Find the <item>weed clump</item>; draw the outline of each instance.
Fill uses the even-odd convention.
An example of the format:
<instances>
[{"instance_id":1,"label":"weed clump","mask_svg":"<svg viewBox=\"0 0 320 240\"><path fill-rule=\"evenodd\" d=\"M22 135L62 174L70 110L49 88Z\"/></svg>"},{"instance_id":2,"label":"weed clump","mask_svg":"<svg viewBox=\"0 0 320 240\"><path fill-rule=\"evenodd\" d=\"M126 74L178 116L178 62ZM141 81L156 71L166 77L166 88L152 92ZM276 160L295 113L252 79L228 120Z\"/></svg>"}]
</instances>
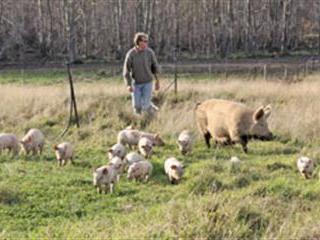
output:
<instances>
[{"instance_id":1,"label":"weed clump","mask_svg":"<svg viewBox=\"0 0 320 240\"><path fill-rule=\"evenodd\" d=\"M0 187L0 202L1 204L10 205L18 204L20 201L20 200L18 192L16 192L12 190L5 187Z\"/></svg>"},{"instance_id":2,"label":"weed clump","mask_svg":"<svg viewBox=\"0 0 320 240\"><path fill-rule=\"evenodd\" d=\"M260 213L247 207L242 207L239 211L237 215L237 219L240 223L244 224L248 227L248 231L243 232L241 238L246 238L254 236L258 237L262 235L266 229L270 221L266 218Z\"/></svg>"},{"instance_id":3,"label":"weed clump","mask_svg":"<svg viewBox=\"0 0 320 240\"><path fill-rule=\"evenodd\" d=\"M213 174L209 172L204 172L196 177L190 182L189 187L191 193L198 195L203 195L206 193L213 193L221 191L225 188L224 183L219 180Z\"/></svg>"}]
</instances>

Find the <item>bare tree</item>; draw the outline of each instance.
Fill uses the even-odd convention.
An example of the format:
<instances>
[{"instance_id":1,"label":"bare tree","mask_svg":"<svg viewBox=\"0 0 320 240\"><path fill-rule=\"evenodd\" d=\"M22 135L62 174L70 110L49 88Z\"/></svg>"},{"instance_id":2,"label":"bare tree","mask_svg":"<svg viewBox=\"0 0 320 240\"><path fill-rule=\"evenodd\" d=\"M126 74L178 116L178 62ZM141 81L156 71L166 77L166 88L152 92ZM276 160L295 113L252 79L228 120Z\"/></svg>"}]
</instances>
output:
<instances>
[{"instance_id":1,"label":"bare tree","mask_svg":"<svg viewBox=\"0 0 320 240\"><path fill-rule=\"evenodd\" d=\"M298 50L302 48L307 50L320 49L320 19L319 1L313 0L242 0L201 0L197 1L173 0L89 0L35 0L31 1L15 0L0 0L0 58L10 60L25 60L31 57L31 53L35 56L68 57L72 61L77 60L79 56L101 58L109 60L122 59L123 53L131 47L134 33L138 31L145 31L150 35L152 47L161 58L172 59L172 48L176 43L176 24L179 23L179 46L184 56L196 57L211 56L223 57L239 51L244 51L248 54L254 54L258 51L285 52ZM178 11L175 10L178 3Z\"/></svg>"}]
</instances>

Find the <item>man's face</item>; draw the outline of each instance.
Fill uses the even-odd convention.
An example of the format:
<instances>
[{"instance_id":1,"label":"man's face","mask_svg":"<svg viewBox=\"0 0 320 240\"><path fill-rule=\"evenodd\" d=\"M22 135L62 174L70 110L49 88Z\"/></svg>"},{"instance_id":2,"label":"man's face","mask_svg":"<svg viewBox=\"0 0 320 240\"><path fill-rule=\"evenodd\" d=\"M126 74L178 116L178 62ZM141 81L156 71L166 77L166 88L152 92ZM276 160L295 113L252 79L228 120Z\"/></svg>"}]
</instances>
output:
<instances>
[{"instance_id":1,"label":"man's face","mask_svg":"<svg viewBox=\"0 0 320 240\"><path fill-rule=\"evenodd\" d=\"M146 47L147 49L148 43L148 39L146 38L142 38L141 42L140 40L138 45L139 47L139 49L144 50Z\"/></svg>"}]
</instances>

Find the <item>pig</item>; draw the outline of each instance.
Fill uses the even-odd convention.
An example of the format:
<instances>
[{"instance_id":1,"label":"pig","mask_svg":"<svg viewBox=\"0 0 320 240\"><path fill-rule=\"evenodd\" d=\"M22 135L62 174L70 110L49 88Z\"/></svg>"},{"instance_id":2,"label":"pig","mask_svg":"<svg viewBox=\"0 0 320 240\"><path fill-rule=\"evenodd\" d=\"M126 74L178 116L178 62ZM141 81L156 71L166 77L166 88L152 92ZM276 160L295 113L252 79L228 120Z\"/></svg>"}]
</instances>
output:
<instances>
[{"instance_id":1,"label":"pig","mask_svg":"<svg viewBox=\"0 0 320 240\"><path fill-rule=\"evenodd\" d=\"M167 176L171 184L176 184L180 181L182 177L184 172L182 163L177 160L176 158L172 157L171 157L167 159L164 164L164 169Z\"/></svg>"},{"instance_id":2,"label":"pig","mask_svg":"<svg viewBox=\"0 0 320 240\"><path fill-rule=\"evenodd\" d=\"M135 152L131 152L127 154L125 158L125 160L126 164L130 165L136 162L142 161L145 160L143 156Z\"/></svg>"},{"instance_id":3,"label":"pig","mask_svg":"<svg viewBox=\"0 0 320 240\"><path fill-rule=\"evenodd\" d=\"M126 154L126 148L120 143L118 143L114 145L108 150L108 156L110 160L114 157L117 156L121 158L121 159L125 159L124 158Z\"/></svg>"},{"instance_id":4,"label":"pig","mask_svg":"<svg viewBox=\"0 0 320 240\"><path fill-rule=\"evenodd\" d=\"M20 142L22 146L22 147L27 155L31 152L33 153L33 155L37 154L37 153L41 154L44 146L45 139L43 133L38 129L30 129Z\"/></svg>"},{"instance_id":5,"label":"pig","mask_svg":"<svg viewBox=\"0 0 320 240\"><path fill-rule=\"evenodd\" d=\"M117 171L117 181L119 181L120 177L120 176L125 170L126 165L125 160L124 160L117 156L116 156L114 157L110 160L110 161L108 165L112 165Z\"/></svg>"},{"instance_id":6,"label":"pig","mask_svg":"<svg viewBox=\"0 0 320 240\"><path fill-rule=\"evenodd\" d=\"M164 145L164 141L162 139L159 134L149 133L140 131L136 129L124 129L118 133L117 139L117 143L120 143L124 145L127 145L132 149L133 146L137 146L139 142L139 140L143 137L145 137L151 140L154 146L162 146Z\"/></svg>"},{"instance_id":7,"label":"pig","mask_svg":"<svg viewBox=\"0 0 320 240\"><path fill-rule=\"evenodd\" d=\"M153 148L153 143L149 138L143 137L141 138L140 139L138 144L138 148L141 155L142 154L145 158L149 159L148 158L151 156Z\"/></svg>"},{"instance_id":8,"label":"pig","mask_svg":"<svg viewBox=\"0 0 320 240\"><path fill-rule=\"evenodd\" d=\"M67 142L63 142L58 145L54 145L53 148L55 152L56 157L59 166L63 166L68 162L66 161L70 160L72 164L73 163L74 153L74 149L71 143Z\"/></svg>"},{"instance_id":9,"label":"pig","mask_svg":"<svg viewBox=\"0 0 320 240\"><path fill-rule=\"evenodd\" d=\"M10 153L11 151L13 155L17 155L19 153L20 149L19 141L17 137L14 134L2 133L0 135L0 154L3 150L8 149Z\"/></svg>"},{"instance_id":10,"label":"pig","mask_svg":"<svg viewBox=\"0 0 320 240\"><path fill-rule=\"evenodd\" d=\"M99 193L103 193L104 191L105 195L108 191L112 194L114 190L115 185L117 181L117 175L118 175L117 171L114 166L110 165L104 165L106 166L102 166L94 170L93 175L93 185L97 188L97 192Z\"/></svg>"},{"instance_id":11,"label":"pig","mask_svg":"<svg viewBox=\"0 0 320 240\"><path fill-rule=\"evenodd\" d=\"M140 133L138 130L134 129L126 128L128 129L121 130L118 134L117 139L117 143L125 146L128 145L131 150L133 146L137 146L140 138Z\"/></svg>"},{"instance_id":12,"label":"pig","mask_svg":"<svg viewBox=\"0 0 320 240\"><path fill-rule=\"evenodd\" d=\"M297 161L297 166L300 173L305 179L308 179L312 177L312 174L315 167L315 163L314 160L303 156L304 157L300 157Z\"/></svg>"},{"instance_id":13,"label":"pig","mask_svg":"<svg viewBox=\"0 0 320 240\"><path fill-rule=\"evenodd\" d=\"M217 144L227 145L239 143L242 147L243 150L246 154L248 150L247 146L249 139L254 138L264 140L272 140L273 136L269 129L267 121L271 113L271 106L261 106L255 110L253 110L244 105L245 104L230 101L217 99L211 99L198 104L195 109L197 127L202 136L204 137L207 147L210 148L210 139L213 138Z\"/></svg>"},{"instance_id":14,"label":"pig","mask_svg":"<svg viewBox=\"0 0 320 240\"><path fill-rule=\"evenodd\" d=\"M193 141L190 131L186 130L184 130L179 134L177 142L180 152L184 155L191 152L192 151L192 147Z\"/></svg>"},{"instance_id":15,"label":"pig","mask_svg":"<svg viewBox=\"0 0 320 240\"><path fill-rule=\"evenodd\" d=\"M165 143L158 133L154 133L142 132L140 130L140 138L147 138L152 141L153 145L156 146L164 146L165 144Z\"/></svg>"},{"instance_id":16,"label":"pig","mask_svg":"<svg viewBox=\"0 0 320 240\"><path fill-rule=\"evenodd\" d=\"M144 160L142 161L136 162L130 165L128 171L127 178L130 180L134 179L137 180L144 180L146 183L150 177L152 173L153 166L152 165L149 161Z\"/></svg>"}]
</instances>

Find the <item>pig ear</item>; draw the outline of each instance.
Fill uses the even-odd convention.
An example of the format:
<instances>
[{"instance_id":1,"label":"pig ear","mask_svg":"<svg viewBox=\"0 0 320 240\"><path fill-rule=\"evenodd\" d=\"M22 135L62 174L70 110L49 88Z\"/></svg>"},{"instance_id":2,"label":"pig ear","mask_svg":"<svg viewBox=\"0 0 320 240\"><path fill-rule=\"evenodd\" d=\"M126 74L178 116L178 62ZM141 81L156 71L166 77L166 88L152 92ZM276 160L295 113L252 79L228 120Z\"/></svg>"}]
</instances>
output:
<instances>
[{"instance_id":1,"label":"pig ear","mask_svg":"<svg viewBox=\"0 0 320 240\"><path fill-rule=\"evenodd\" d=\"M156 138L159 138L159 133L157 133L153 136Z\"/></svg>"},{"instance_id":2,"label":"pig ear","mask_svg":"<svg viewBox=\"0 0 320 240\"><path fill-rule=\"evenodd\" d=\"M19 141L23 144L27 143L31 141L31 138L30 137L24 140Z\"/></svg>"},{"instance_id":3,"label":"pig ear","mask_svg":"<svg viewBox=\"0 0 320 240\"><path fill-rule=\"evenodd\" d=\"M262 106L260 107L255 111L253 115L253 119L255 123L259 121L264 115L264 107Z\"/></svg>"},{"instance_id":4,"label":"pig ear","mask_svg":"<svg viewBox=\"0 0 320 240\"><path fill-rule=\"evenodd\" d=\"M270 103L269 105L268 105L264 108L264 112L265 116L264 116L266 120L270 115L272 110Z\"/></svg>"},{"instance_id":5,"label":"pig ear","mask_svg":"<svg viewBox=\"0 0 320 240\"><path fill-rule=\"evenodd\" d=\"M176 165L172 165L171 168L172 169L174 170L178 168L177 167Z\"/></svg>"},{"instance_id":6,"label":"pig ear","mask_svg":"<svg viewBox=\"0 0 320 240\"><path fill-rule=\"evenodd\" d=\"M108 169L106 168L104 168L102 172L102 174L106 174L104 175L108 174Z\"/></svg>"},{"instance_id":7,"label":"pig ear","mask_svg":"<svg viewBox=\"0 0 320 240\"><path fill-rule=\"evenodd\" d=\"M128 126L125 128L128 130L133 130L134 128L132 124Z\"/></svg>"}]
</instances>

